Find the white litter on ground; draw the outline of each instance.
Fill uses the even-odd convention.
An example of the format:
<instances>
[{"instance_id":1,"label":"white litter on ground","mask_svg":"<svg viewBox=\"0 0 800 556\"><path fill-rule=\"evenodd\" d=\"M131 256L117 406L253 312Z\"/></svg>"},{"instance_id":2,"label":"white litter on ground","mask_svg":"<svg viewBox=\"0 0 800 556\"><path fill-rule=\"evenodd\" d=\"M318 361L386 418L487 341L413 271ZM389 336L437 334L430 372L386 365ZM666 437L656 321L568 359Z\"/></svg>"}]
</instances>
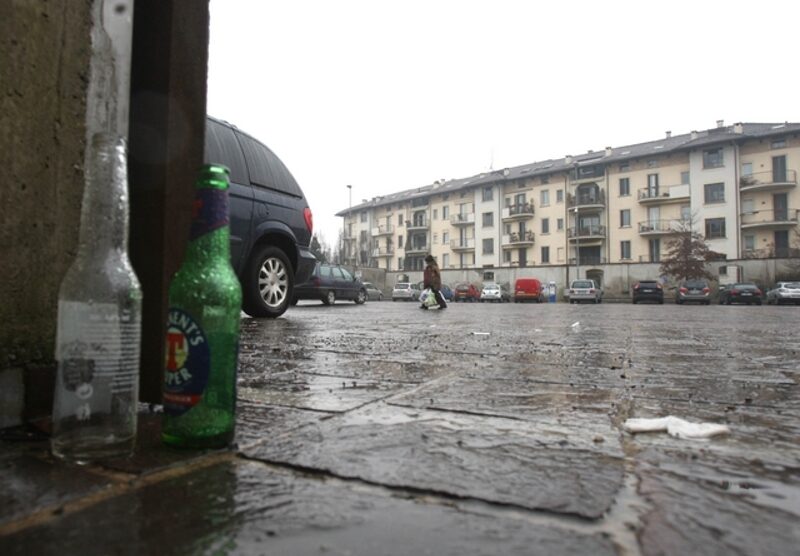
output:
<instances>
[{"instance_id":1,"label":"white litter on ground","mask_svg":"<svg viewBox=\"0 0 800 556\"><path fill-rule=\"evenodd\" d=\"M571 325L574 328L580 326L580 322L578 321L577 321Z\"/></svg>"},{"instance_id":2,"label":"white litter on ground","mask_svg":"<svg viewBox=\"0 0 800 556\"><path fill-rule=\"evenodd\" d=\"M487 336L490 335L490 332L472 332L473 335Z\"/></svg>"},{"instance_id":3,"label":"white litter on ground","mask_svg":"<svg viewBox=\"0 0 800 556\"><path fill-rule=\"evenodd\" d=\"M669 435L677 438L696 439L706 439L718 435L731 433L729 426L712 423L693 423L677 417L671 416L659 418L635 418L627 419L623 425L623 429L628 433L651 432L666 431Z\"/></svg>"}]
</instances>

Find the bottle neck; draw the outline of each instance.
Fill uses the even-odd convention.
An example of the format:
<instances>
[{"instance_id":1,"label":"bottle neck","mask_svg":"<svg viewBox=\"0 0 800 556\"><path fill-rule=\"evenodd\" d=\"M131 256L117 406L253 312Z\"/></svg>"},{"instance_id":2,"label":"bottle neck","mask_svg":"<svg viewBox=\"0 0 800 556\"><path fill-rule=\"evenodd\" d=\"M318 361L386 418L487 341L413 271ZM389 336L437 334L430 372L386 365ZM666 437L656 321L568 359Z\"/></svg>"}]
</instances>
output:
<instances>
[{"instance_id":1,"label":"bottle neck","mask_svg":"<svg viewBox=\"0 0 800 556\"><path fill-rule=\"evenodd\" d=\"M128 242L129 208L126 147L124 139L107 133L98 133L93 136L87 149L85 167L85 185L82 204L78 255L84 257L103 257L110 251L118 251L127 255Z\"/></svg>"},{"instance_id":2,"label":"bottle neck","mask_svg":"<svg viewBox=\"0 0 800 556\"><path fill-rule=\"evenodd\" d=\"M230 258L230 238L229 223L228 190L215 188L196 187L189 241L186 256L186 261L191 263L200 261L206 263L214 258L228 262Z\"/></svg>"}]
</instances>

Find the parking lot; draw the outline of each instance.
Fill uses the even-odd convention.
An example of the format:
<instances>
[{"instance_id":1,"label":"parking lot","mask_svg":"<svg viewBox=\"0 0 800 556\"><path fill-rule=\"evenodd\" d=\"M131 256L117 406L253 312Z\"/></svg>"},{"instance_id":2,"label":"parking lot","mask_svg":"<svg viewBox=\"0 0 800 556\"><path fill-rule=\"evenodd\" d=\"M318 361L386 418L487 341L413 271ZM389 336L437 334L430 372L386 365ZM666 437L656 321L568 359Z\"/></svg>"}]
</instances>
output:
<instances>
[{"instance_id":1,"label":"parking lot","mask_svg":"<svg viewBox=\"0 0 800 556\"><path fill-rule=\"evenodd\" d=\"M60 539L57 550L99 552L93 546L165 553L414 554L795 554L800 538L800 365L800 308L765 306L502 304L451 304L447 310L421 311L414 302L322 303L304 301L277 320L242 319L237 455L163 473L167 456L116 466L116 470L155 478L119 495L0 537L2 552L14 555L41 548L46 539ZM632 435L621 429L627 418L668 416L729 425L731 434L703 441L675 438L661 432ZM84 523L95 523L93 537L75 534Z\"/></svg>"}]
</instances>

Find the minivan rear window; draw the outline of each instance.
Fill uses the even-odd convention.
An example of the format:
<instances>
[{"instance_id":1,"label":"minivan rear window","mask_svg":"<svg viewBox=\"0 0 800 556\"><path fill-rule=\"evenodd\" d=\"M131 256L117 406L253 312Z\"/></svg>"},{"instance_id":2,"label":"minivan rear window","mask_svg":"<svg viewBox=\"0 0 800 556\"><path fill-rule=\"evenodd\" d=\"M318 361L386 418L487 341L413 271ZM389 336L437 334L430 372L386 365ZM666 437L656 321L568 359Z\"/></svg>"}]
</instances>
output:
<instances>
[{"instance_id":1,"label":"minivan rear window","mask_svg":"<svg viewBox=\"0 0 800 556\"><path fill-rule=\"evenodd\" d=\"M205 163L214 163L226 165L230 170L230 181L238 184L249 185L250 181L243 154L232 129L207 117L206 123L205 146Z\"/></svg>"},{"instance_id":2,"label":"minivan rear window","mask_svg":"<svg viewBox=\"0 0 800 556\"><path fill-rule=\"evenodd\" d=\"M283 192L290 195L302 198L303 194L298 184L289 171L276 155L268 148L254 139L244 134L237 132L246 160L252 184Z\"/></svg>"}]
</instances>

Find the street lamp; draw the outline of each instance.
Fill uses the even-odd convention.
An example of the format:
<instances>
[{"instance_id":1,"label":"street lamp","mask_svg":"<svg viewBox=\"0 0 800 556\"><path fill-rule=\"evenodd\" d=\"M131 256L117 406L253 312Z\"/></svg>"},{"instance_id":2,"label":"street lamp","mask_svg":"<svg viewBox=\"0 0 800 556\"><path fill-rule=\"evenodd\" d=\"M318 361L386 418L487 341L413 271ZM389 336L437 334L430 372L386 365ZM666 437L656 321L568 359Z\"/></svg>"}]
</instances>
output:
<instances>
[{"instance_id":1,"label":"street lamp","mask_svg":"<svg viewBox=\"0 0 800 556\"><path fill-rule=\"evenodd\" d=\"M579 220L579 208L577 205L573 208L575 215L575 227L576 249L576 279L580 279L580 260L579 241L580 237Z\"/></svg>"},{"instance_id":2,"label":"street lamp","mask_svg":"<svg viewBox=\"0 0 800 556\"><path fill-rule=\"evenodd\" d=\"M345 263L349 258L350 244L346 241L345 230L343 230L343 258ZM351 212L352 208L352 185L345 185L348 189L349 198L348 213L348 220L352 218Z\"/></svg>"}]
</instances>

